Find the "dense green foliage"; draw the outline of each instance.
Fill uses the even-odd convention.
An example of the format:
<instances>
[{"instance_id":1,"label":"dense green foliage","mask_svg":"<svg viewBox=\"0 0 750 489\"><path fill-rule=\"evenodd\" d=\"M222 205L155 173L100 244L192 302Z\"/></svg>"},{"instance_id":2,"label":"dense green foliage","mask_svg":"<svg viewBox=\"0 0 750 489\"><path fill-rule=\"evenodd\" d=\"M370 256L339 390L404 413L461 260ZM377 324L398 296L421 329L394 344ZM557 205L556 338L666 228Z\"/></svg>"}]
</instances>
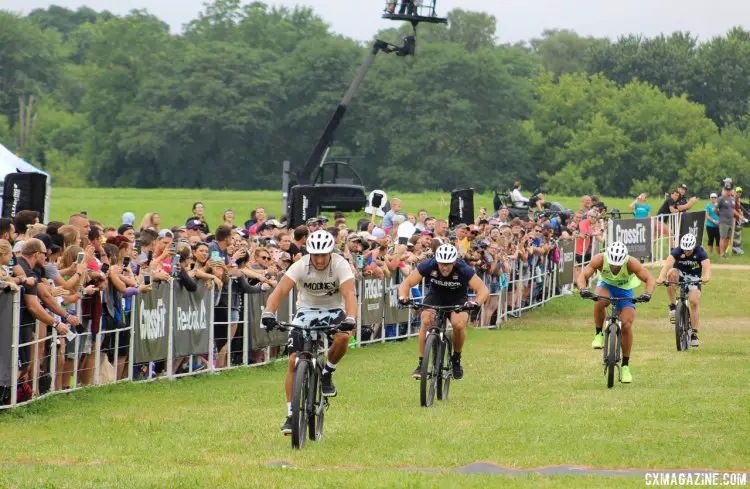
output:
<instances>
[{"instance_id":1,"label":"dense green foliage","mask_svg":"<svg viewBox=\"0 0 750 489\"><path fill-rule=\"evenodd\" d=\"M661 191L679 181L686 181L696 193L712 190L725 175L742 178L750 172L750 135L747 128L750 87L750 32L738 28L702 44L690 33L679 32L650 39L631 36L614 41L582 37L571 31L546 31L528 44L500 45L495 40L495 19L487 14L457 10L448 13L448 26L420 26L416 59L380 55L340 127L332 155L351 156L367 185L414 191L472 185L481 190L507 187L515 180L550 191L575 194L592 191L620 197L642 191ZM76 11L54 6L23 17L0 10L0 142L52 173L56 182L66 185L278 189L283 159L290 159L297 168L302 165L370 47L335 34L310 8L272 8L262 3L243 5L237 0L215 0L178 35L170 33L167 24L142 10L123 16L82 8ZM377 37L397 43L411 28L403 25L382 31Z\"/></svg>"}]
</instances>

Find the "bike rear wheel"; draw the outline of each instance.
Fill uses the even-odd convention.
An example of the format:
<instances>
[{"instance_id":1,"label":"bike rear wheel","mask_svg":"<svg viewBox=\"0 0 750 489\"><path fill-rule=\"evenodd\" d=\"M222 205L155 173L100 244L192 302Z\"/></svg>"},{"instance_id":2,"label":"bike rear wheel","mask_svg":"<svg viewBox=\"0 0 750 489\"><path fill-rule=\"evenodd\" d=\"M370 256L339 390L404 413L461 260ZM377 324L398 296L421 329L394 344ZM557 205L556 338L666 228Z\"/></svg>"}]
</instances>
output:
<instances>
[{"instance_id":1,"label":"bike rear wheel","mask_svg":"<svg viewBox=\"0 0 750 489\"><path fill-rule=\"evenodd\" d=\"M617 364L617 336L614 322L608 326L605 337L605 360L607 380L607 387L612 388L614 384L614 375Z\"/></svg>"},{"instance_id":2,"label":"bike rear wheel","mask_svg":"<svg viewBox=\"0 0 750 489\"><path fill-rule=\"evenodd\" d=\"M448 397L452 375L452 341L450 336L446 333L444 338L441 344L440 363L438 370L439 374L437 381L437 394L439 400L446 401Z\"/></svg>"},{"instance_id":3,"label":"bike rear wheel","mask_svg":"<svg viewBox=\"0 0 750 489\"><path fill-rule=\"evenodd\" d=\"M422 363L420 385L420 405L424 407L429 407L433 404L436 388L436 382L440 372L436 369L439 362L439 338L435 333L429 333L425 343L424 357Z\"/></svg>"},{"instance_id":4,"label":"bike rear wheel","mask_svg":"<svg viewBox=\"0 0 750 489\"><path fill-rule=\"evenodd\" d=\"M292 400L292 435L291 439L292 447L298 449L304 448L306 437L308 418L308 402L309 394L310 372L311 366L307 360L299 360L295 371Z\"/></svg>"}]
</instances>

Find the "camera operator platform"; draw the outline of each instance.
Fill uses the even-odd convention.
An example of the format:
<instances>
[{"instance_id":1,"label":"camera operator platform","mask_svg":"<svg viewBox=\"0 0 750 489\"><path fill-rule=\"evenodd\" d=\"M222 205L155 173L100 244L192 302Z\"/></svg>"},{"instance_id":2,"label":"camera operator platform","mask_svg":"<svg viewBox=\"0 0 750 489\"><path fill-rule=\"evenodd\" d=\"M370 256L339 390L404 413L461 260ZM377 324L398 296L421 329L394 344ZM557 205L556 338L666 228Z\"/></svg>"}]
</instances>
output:
<instances>
[{"instance_id":1,"label":"camera operator platform","mask_svg":"<svg viewBox=\"0 0 750 489\"><path fill-rule=\"evenodd\" d=\"M387 0L383 16L384 19L402 21L409 21L415 26L420 22L443 24L447 23L447 19L436 16L435 8L436 0L401 0L400 2L395 0Z\"/></svg>"}]
</instances>

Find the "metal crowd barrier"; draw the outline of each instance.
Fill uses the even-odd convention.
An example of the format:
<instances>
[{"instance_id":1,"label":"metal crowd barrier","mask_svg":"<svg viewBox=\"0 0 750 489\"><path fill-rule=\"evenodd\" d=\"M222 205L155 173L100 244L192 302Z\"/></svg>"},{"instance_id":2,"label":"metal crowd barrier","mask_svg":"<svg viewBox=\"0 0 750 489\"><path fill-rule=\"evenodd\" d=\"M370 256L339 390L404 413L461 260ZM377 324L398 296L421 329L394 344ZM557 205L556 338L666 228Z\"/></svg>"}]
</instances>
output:
<instances>
[{"instance_id":1,"label":"metal crowd barrier","mask_svg":"<svg viewBox=\"0 0 750 489\"><path fill-rule=\"evenodd\" d=\"M186 355L176 355L176 334L182 327L193 333L201 326L193 322L196 312L176 317L175 297L190 294L182 290L179 281L172 281L159 297L146 294L133 296L128 323L118 328L104 330L100 318L93 318L90 313L96 309L92 303L84 316L81 302L76 305L86 327L84 333L76 335L71 347L67 346L63 372L69 374L71 383L56 387L58 347L57 340L61 339L53 329L49 335L45 328L37 328L37 336L29 343L20 343L21 293L5 294L11 301L0 302L0 324L5 317L10 318L9 335L3 335L0 328L0 381L3 380L3 358L10 367L5 390L8 394L0 405L0 409L24 405L50 395L113 382L147 382L159 379L171 379L244 367L255 367L276 361L274 350L281 351L286 343L286 333L268 333L260 329L260 317L268 292L241 294L242 305L233 304L233 282L228 284L226 309L240 309L239 317L233 322L231 313L225 314L226 320L215 321L219 295L208 292L205 323L203 350ZM421 319L410 310L397 308L397 284L390 280L365 279L360 276L357 283L359 312L356 338L351 347L402 340L418 335ZM547 256L533 258L532 263L518 260L508 276L507 284L490 295L497 301L495 321L484 316L491 313L484 305L474 326L496 328L511 316L516 316L541 305L560 295L557 283L557 265ZM143 354L144 345L155 326L147 321L156 320L155 311L162 315L166 336L158 341L166 341L166 353L144 361ZM33 373L27 381L19 382L19 348L28 345L34 347ZM279 310L280 319L287 320L293 316L295 308L293 293ZM218 364L221 349L216 348L215 329L226 340L226 364ZM169 306L145 311L143 301L154 301L162 300ZM18 389L27 383L32 391L29 399L19 400ZM89 354L84 353L87 338L92 338L92 348ZM50 386L40 390L40 381L49 376ZM232 348L232 326L239 344ZM129 335L126 356L122 342L124 337ZM3 348L2 340L8 338L10 348ZM126 374L122 375L118 366L122 361ZM185 361L188 367L177 372L178 367ZM262 355L262 359L256 362L252 355ZM424 294L423 283L418 292ZM93 303L100 298L86 299ZM485 282L492 279L483 275Z\"/></svg>"}]
</instances>

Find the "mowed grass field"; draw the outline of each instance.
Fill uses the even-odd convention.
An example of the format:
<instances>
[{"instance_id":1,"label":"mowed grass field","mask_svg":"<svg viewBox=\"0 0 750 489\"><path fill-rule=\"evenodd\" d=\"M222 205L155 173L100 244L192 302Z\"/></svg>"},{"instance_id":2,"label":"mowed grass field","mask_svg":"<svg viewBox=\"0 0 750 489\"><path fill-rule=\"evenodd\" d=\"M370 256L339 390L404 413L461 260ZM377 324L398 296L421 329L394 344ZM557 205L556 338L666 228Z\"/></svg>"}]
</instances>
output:
<instances>
[{"instance_id":1,"label":"mowed grass field","mask_svg":"<svg viewBox=\"0 0 750 489\"><path fill-rule=\"evenodd\" d=\"M0 487L91 488L345 487L350 488L434 487L459 488L516 487L644 487L644 477L468 475L455 470L480 460L518 469L567 464L607 468L700 468L742 471L750 470L750 312L747 307L750 279L746 270L716 270L713 282L705 287L700 348L676 353L672 328L667 322L665 290L659 287L651 304L639 305L631 367L635 382L607 390L599 352L589 348L593 333L590 303L575 297L560 298L495 331L470 330L464 355L465 379L452 385L450 400L427 410L418 406L418 384L409 377L416 360L416 340L350 350L337 373L338 396L327 413L325 439L296 452L278 430L285 414L282 385L284 364L180 380L99 388L57 397L0 416ZM285 468L274 465L281 461L292 466Z\"/></svg>"},{"instance_id":2,"label":"mowed grass field","mask_svg":"<svg viewBox=\"0 0 750 489\"><path fill-rule=\"evenodd\" d=\"M147 212L160 212L162 226L183 225L191 214L192 204L196 201L204 202L207 221L213 228L220 223L223 212L230 208L234 210L236 223L241 224L248 219L251 211L258 207L264 207L267 213L280 217L282 213L282 196L280 191L245 191L182 189L150 189L54 188L52 192L51 220L65 220L73 213L86 210L90 216L106 225L119 226L123 212L129 211L135 213L138 223ZM428 192L416 194L391 193L386 189L389 198L400 197L404 202L404 211L416 213L421 208L426 208L432 217L448 218L450 199L450 192ZM486 207L493 212L493 194L476 194L475 199L475 209L478 214L480 207ZM580 208L579 197L548 196L546 200L559 202L568 208ZM608 206L625 210L630 202L626 199L604 198ZM364 217L364 212L350 215L353 223L359 217ZM656 209L662 203L654 201L650 204Z\"/></svg>"}]
</instances>

